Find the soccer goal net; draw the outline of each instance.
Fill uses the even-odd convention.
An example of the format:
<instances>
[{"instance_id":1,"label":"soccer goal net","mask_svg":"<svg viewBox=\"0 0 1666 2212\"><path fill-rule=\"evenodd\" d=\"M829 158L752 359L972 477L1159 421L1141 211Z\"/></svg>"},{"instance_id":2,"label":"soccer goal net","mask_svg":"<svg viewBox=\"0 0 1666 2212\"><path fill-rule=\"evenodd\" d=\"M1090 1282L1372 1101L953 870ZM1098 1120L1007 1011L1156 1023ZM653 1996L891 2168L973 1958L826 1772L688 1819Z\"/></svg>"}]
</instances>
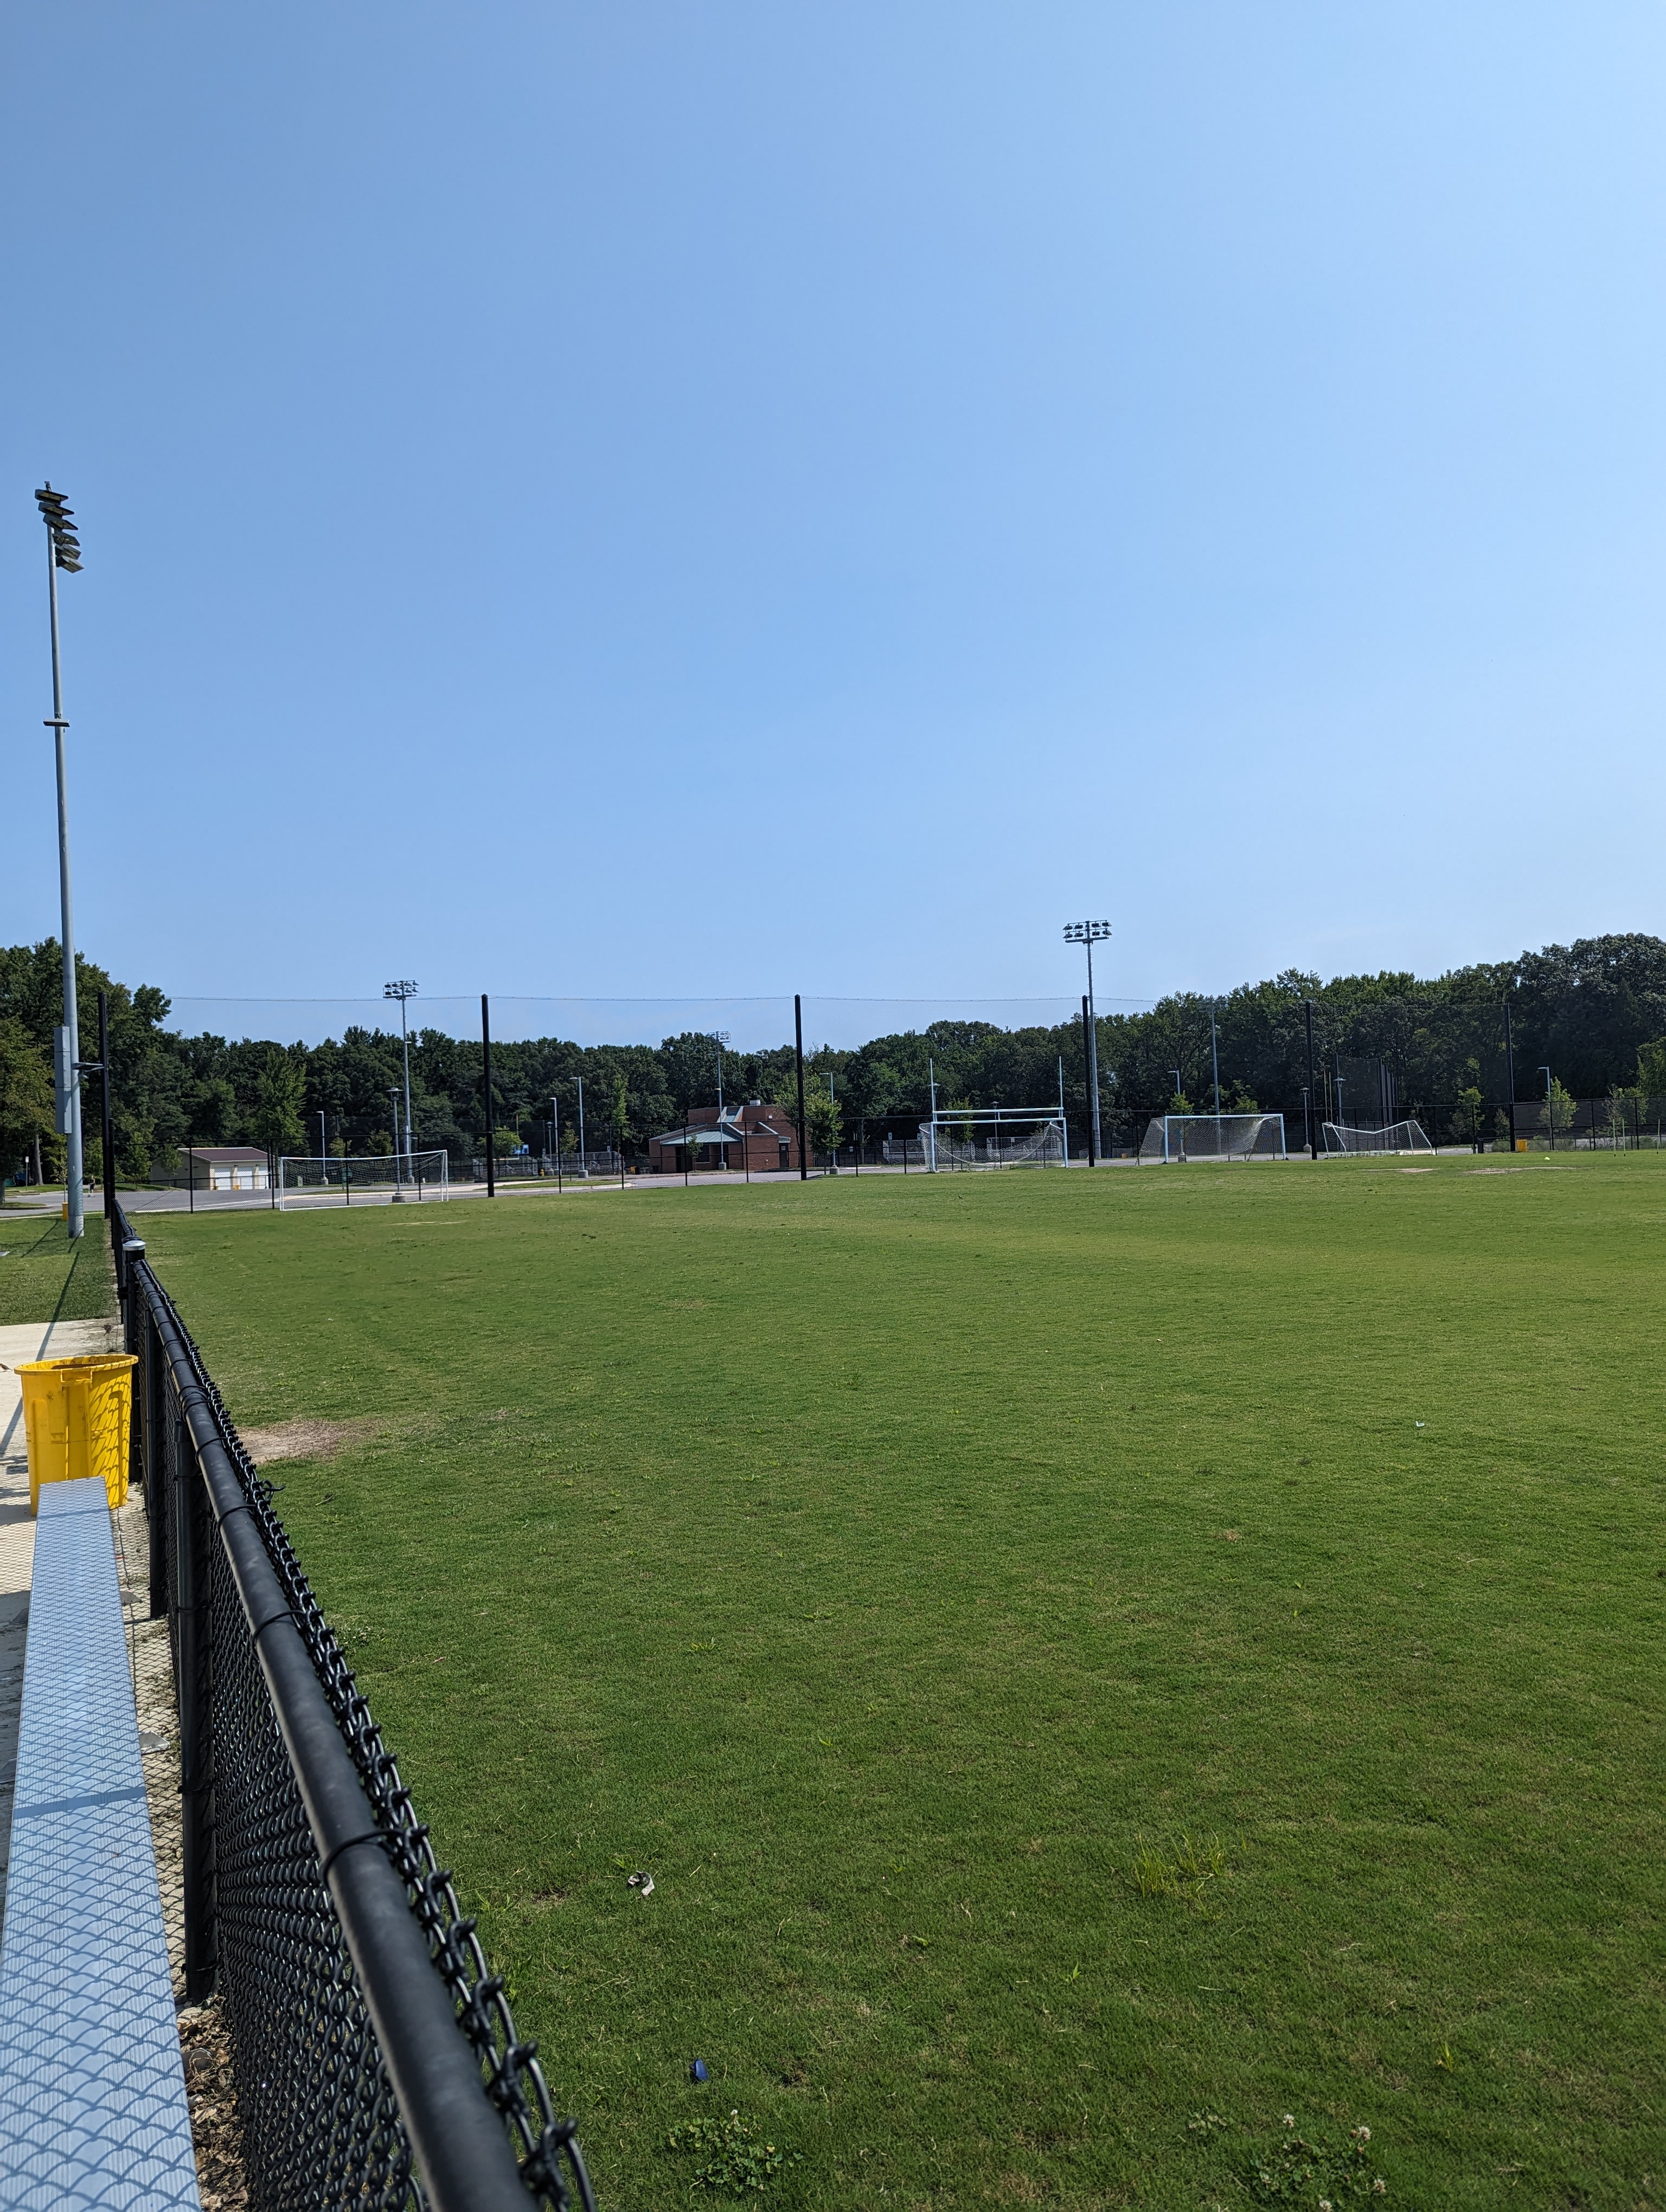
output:
<instances>
[{"instance_id":1,"label":"soccer goal net","mask_svg":"<svg viewBox=\"0 0 1666 2212\"><path fill-rule=\"evenodd\" d=\"M919 1135L927 1169L939 1172L1067 1164L1068 1157L1065 1123L1057 1114L1025 1114L1016 1109L971 1109L936 1116L920 1124Z\"/></svg>"},{"instance_id":2,"label":"soccer goal net","mask_svg":"<svg viewBox=\"0 0 1666 2212\"><path fill-rule=\"evenodd\" d=\"M1195 1160L1286 1157L1284 1117L1279 1113L1239 1113L1236 1114L1170 1115L1152 1118L1140 1146L1141 1161L1180 1162Z\"/></svg>"},{"instance_id":3,"label":"soccer goal net","mask_svg":"<svg viewBox=\"0 0 1666 2212\"><path fill-rule=\"evenodd\" d=\"M1406 1118L1378 1127L1358 1127L1327 1121L1322 1126L1324 1147L1327 1154L1377 1154L1433 1152L1433 1146L1418 1121Z\"/></svg>"},{"instance_id":4,"label":"soccer goal net","mask_svg":"<svg viewBox=\"0 0 1666 2212\"><path fill-rule=\"evenodd\" d=\"M283 1156L279 1159L278 1207L283 1209L292 1203L351 1204L355 1199L376 1201L443 1200L448 1196L449 1156L444 1150L381 1156Z\"/></svg>"}]
</instances>

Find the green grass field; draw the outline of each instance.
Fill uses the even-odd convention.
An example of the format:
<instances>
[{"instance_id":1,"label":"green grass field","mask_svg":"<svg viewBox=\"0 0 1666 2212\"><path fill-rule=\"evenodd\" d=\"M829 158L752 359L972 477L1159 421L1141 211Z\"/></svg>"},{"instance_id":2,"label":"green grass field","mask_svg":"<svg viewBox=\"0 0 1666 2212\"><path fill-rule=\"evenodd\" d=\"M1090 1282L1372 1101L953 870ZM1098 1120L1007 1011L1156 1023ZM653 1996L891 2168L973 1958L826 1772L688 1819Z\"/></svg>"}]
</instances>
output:
<instances>
[{"instance_id":1,"label":"green grass field","mask_svg":"<svg viewBox=\"0 0 1666 2212\"><path fill-rule=\"evenodd\" d=\"M114 1315L116 1308L108 1241L100 1216L88 1215L83 1237L73 1245L58 1214L31 1214L10 1206L0 1210L0 1324L96 1318Z\"/></svg>"},{"instance_id":2,"label":"green grass field","mask_svg":"<svg viewBox=\"0 0 1666 2212\"><path fill-rule=\"evenodd\" d=\"M709 2202L666 2136L688 2116L738 2110L793 2160L769 2190L783 2207L1243 2206L1266 2161L1272 2202L1341 2203L1382 2175L1391 2206L1635 2207L1666 2198L1661 1912L1666 1160L1306 1164L617 1192L304 1215L149 1216L149 1249L246 1426L308 1414L364 1423L333 1461L279 1468L282 1510L587 2145L608 2212ZM1284 2113L1311 2140L1372 2130L1363 2167L1285 2182Z\"/></svg>"}]
</instances>

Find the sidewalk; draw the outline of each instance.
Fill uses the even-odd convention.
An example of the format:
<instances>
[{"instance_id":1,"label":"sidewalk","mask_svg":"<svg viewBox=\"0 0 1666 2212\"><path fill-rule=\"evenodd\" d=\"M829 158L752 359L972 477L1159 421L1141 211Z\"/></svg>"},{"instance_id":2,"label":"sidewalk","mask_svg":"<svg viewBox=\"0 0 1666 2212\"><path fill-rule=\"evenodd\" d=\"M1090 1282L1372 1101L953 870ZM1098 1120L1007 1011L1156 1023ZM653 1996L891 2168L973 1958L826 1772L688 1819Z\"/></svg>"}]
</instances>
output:
<instances>
[{"instance_id":1,"label":"sidewalk","mask_svg":"<svg viewBox=\"0 0 1666 2212\"><path fill-rule=\"evenodd\" d=\"M21 1384L14 1369L19 1362L123 1349L119 1322L98 1320L0 1326L0 1897L9 1858L11 1819L36 1525L29 1510L27 1460L21 1413Z\"/></svg>"}]
</instances>

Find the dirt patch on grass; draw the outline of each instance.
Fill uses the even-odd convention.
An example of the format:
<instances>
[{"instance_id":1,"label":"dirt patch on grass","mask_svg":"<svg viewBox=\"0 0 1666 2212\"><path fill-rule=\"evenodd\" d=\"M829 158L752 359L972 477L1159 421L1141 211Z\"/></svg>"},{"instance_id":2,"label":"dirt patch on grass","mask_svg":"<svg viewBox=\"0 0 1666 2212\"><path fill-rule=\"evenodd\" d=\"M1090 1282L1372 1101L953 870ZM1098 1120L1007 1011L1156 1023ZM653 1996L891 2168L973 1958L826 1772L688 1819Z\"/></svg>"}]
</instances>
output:
<instances>
[{"instance_id":1,"label":"dirt patch on grass","mask_svg":"<svg viewBox=\"0 0 1666 2212\"><path fill-rule=\"evenodd\" d=\"M363 1434L370 1424L367 1419L331 1420L315 1417L299 1417L271 1426L239 1431L241 1441L258 1466L284 1460L321 1460L329 1458Z\"/></svg>"}]
</instances>

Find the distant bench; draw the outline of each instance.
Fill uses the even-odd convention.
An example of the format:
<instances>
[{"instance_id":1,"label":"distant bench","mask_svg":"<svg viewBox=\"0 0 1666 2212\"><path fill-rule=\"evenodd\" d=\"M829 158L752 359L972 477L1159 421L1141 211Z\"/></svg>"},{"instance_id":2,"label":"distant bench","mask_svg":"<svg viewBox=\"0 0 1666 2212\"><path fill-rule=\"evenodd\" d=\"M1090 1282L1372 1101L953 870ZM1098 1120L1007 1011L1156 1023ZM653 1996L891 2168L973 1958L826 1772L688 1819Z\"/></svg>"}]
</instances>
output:
<instances>
[{"instance_id":1,"label":"distant bench","mask_svg":"<svg viewBox=\"0 0 1666 2212\"><path fill-rule=\"evenodd\" d=\"M40 1491L0 1963L0 2202L8 2212L64 2212L64 2208L100 2208L100 2212L200 2212L191 2130L144 1786L108 1508L101 1481L50 1484Z\"/></svg>"}]
</instances>

